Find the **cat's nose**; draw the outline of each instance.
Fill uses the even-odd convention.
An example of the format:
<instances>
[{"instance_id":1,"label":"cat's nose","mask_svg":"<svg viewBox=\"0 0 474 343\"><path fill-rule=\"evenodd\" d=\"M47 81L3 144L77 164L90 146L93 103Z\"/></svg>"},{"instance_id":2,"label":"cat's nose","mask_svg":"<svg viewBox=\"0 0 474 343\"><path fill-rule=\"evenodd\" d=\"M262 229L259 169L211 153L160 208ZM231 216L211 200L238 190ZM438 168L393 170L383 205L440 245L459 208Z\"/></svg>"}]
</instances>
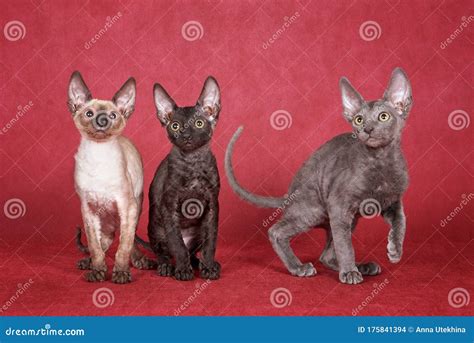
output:
<instances>
[{"instance_id":1,"label":"cat's nose","mask_svg":"<svg viewBox=\"0 0 474 343\"><path fill-rule=\"evenodd\" d=\"M110 126L111 123L108 118L107 113L101 113L97 115L97 116L92 122L95 129L100 130L107 130Z\"/></svg>"},{"instance_id":2,"label":"cat's nose","mask_svg":"<svg viewBox=\"0 0 474 343\"><path fill-rule=\"evenodd\" d=\"M364 132L367 132L365 133L370 134L372 132L374 128L372 127L366 127L368 126L364 127Z\"/></svg>"}]
</instances>

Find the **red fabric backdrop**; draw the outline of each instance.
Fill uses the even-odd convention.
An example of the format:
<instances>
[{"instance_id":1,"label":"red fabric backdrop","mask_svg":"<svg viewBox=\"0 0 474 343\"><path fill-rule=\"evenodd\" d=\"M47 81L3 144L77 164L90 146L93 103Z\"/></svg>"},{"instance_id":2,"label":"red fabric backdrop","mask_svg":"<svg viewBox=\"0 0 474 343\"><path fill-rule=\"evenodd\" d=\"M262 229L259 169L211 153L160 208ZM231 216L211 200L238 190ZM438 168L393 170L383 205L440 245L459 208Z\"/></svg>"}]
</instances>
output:
<instances>
[{"instance_id":1,"label":"red fabric backdrop","mask_svg":"<svg viewBox=\"0 0 474 343\"><path fill-rule=\"evenodd\" d=\"M0 215L0 303L3 315L126 315L151 314L172 315L183 304L183 315L350 315L360 305L359 315L472 315L474 311L467 298L474 292L473 271L473 203L466 200L473 196L473 124L469 125L473 109L472 93L473 13L472 1L320 1L99 1L2 1L1 22L4 32L0 39L0 127L0 204L4 210ZM224 266L221 279L203 287L201 279L186 283L156 276L153 272L133 270L134 282L128 285L88 284L74 264L81 256L73 244L75 226L81 223L79 203L73 187L73 156L80 140L66 107L67 82L73 70L80 70L96 98L110 98L129 76L138 79L138 103L125 132L141 151L145 168L145 193L157 166L171 148L154 114L152 83L161 82L179 105L194 105L206 77L213 74L221 85L223 110L212 142L222 178L220 231L217 257ZM340 285L336 273L325 269L317 260L325 242L322 232L314 231L300 236L292 244L302 260L315 262L319 275L308 280L291 277L273 252L262 223L273 210L258 209L238 199L225 180L223 162L225 147L236 128L243 123L245 130L235 149L234 161L237 177L247 188L262 194L283 195L294 174L311 152L335 135L350 130L341 113L338 79L345 74L368 100L380 97L395 66L404 67L412 83L415 103L402 139L411 181L405 200L408 225L404 257L399 265L389 265L385 253L387 227L380 218L360 221L354 239L358 260L375 260L382 264L383 273L356 286ZM271 126L271 115L276 112L290 120L277 130ZM138 233L146 237L148 203L146 199ZM272 292L283 293L281 306L271 301ZM100 287L113 302L93 295ZM194 297L196 288L206 288Z\"/></svg>"}]
</instances>

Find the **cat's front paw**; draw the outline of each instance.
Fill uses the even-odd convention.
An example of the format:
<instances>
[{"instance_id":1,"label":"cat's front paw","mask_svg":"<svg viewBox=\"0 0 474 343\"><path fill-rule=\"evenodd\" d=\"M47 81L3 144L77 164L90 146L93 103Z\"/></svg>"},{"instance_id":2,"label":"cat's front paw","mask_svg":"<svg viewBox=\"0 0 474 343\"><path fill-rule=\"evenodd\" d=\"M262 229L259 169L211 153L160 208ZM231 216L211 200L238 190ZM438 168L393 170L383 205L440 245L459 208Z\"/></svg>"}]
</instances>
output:
<instances>
[{"instance_id":1,"label":"cat's front paw","mask_svg":"<svg viewBox=\"0 0 474 343\"><path fill-rule=\"evenodd\" d=\"M90 282L101 282L106 280L106 270L97 270L93 269L85 275L87 281Z\"/></svg>"},{"instance_id":2,"label":"cat's front paw","mask_svg":"<svg viewBox=\"0 0 474 343\"><path fill-rule=\"evenodd\" d=\"M389 242L387 246L387 255L391 263L396 263L400 262L403 252L403 250L401 246L397 246L391 242Z\"/></svg>"},{"instance_id":3,"label":"cat's front paw","mask_svg":"<svg viewBox=\"0 0 474 343\"><path fill-rule=\"evenodd\" d=\"M210 266L206 266L201 262L199 263L200 277L204 279L215 280L219 278L220 276L221 267L219 263L215 260Z\"/></svg>"},{"instance_id":4,"label":"cat's front paw","mask_svg":"<svg viewBox=\"0 0 474 343\"><path fill-rule=\"evenodd\" d=\"M122 284L129 283L132 281L131 272L129 271L124 271L116 270L118 271L113 271L112 277L112 281L113 283Z\"/></svg>"},{"instance_id":5,"label":"cat's front paw","mask_svg":"<svg viewBox=\"0 0 474 343\"><path fill-rule=\"evenodd\" d=\"M311 277L316 275L318 273L317 272L312 263L306 263L289 271L291 272L290 273L295 276L302 277Z\"/></svg>"},{"instance_id":6,"label":"cat's front paw","mask_svg":"<svg viewBox=\"0 0 474 343\"><path fill-rule=\"evenodd\" d=\"M339 278L340 282L347 284L358 284L362 282L363 280L362 274L358 271L354 271L342 272L342 270L339 274Z\"/></svg>"},{"instance_id":7,"label":"cat's front paw","mask_svg":"<svg viewBox=\"0 0 474 343\"><path fill-rule=\"evenodd\" d=\"M179 268L176 268L174 272L174 276L176 280L185 281L193 280L194 274L192 267L189 265L187 265L187 266Z\"/></svg>"}]
</instances>

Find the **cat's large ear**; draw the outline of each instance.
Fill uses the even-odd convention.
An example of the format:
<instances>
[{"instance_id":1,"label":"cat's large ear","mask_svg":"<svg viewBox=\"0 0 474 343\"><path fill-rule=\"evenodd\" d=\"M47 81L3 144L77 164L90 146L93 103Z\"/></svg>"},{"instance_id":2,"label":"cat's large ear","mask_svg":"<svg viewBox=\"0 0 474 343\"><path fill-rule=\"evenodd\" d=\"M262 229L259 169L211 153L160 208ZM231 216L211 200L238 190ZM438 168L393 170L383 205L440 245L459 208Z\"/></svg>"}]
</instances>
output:
<instances>
[{"instance_id":1,"label":"cat's large ear","mask_svg":"<svg viewBox=\"0 0 474 343\"><path fill-rule=\"evenodd\" d=\"M129 78L114 96L112 100L121 112L124 117L128 119L133 112L135 107L136 93L136 83L134 77Z\"/></svg>"},{"instance_id":2,"label":"cat's large ear","mask_svg":"<svg viewBox=\"0 0 474 343\"><path fill-rule=\"evenodd\" d=\"M212 122L216 122L221 108L220 97L220 91L219 86L215 78L209 76L205 82L199 98L197 102L197 105L201 106L207 114L210 121Z\"/></svg>"},{"instance_id":3,"label":"cat's large ear","mask_svg":"<svg viewBox=\"0 0 474 343\"><path fill-rule=\"evenodd\" d=\"M170 122L172 114L176 107L176 103L174 101L171 97L161 85L157 83L154 86L154 99L158 118L163 126L166 126Z\"/></svg>"},{"instance_id":4,"label":"cat's large ear","mask_svg":"<svg viewBox=\"0 0 474 343\"><path fill-rule=\"evenodd\" d=\"M91 100L92 100L92 96L80 73L76 70L71 76L68 89L68 107L71 113L73 114Z\"/></svg>"},{"instance_id":5,"label":"cat's large ear","mask_svg":"<svg viewBox=\"0 0 474 343\"><path fill-rule=\"evenodd\" d=\"M384 100L388 102L402 117L406 118L411 108L413 103L412 98L412 92L410 83L406 74L401 68L395 68L393 72L387 88L384 94Z\"/></svg>"},{"instance_id":6,"label":"cat's large ear","mask_svg":"<svg viewBox=\"0 0 474 343\"><path fill-rule=\"evenodd\" d=\"M362 108L364 104L364 100L360 94L353 87L347 78L341 77L339 84L342 98L343 112L346 119L351 122L353 118Z\"/></svg>"}]
</instances>

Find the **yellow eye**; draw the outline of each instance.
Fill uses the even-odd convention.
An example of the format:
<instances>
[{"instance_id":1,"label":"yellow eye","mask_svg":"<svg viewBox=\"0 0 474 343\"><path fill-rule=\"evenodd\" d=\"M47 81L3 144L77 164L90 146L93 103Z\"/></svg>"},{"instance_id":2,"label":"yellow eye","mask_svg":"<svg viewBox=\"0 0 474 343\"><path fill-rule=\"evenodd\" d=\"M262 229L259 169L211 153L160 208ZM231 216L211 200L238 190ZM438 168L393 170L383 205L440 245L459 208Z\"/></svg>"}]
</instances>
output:
<instances>
[{"instance_id":1,"label":"yellow eye","mask_svg":"<svg viewBox=\"0 0 474 343\"><path fill-rule=\"evenodd\" d=\"M362 125L363 121L363 117L359 115L357 116L353 119L354 124L358 126Z\"/></svg>"},{"instance_id":2,"label":"yellow eye","mask_svg":"<svg viewBox=\"0 0 474 343\"><path fill-rule=\"evenodd\" d=\"M386 112L381 112L378 117L378 120L382 122L388 121L390 118L390 114Z\"/></svg>"},{"instance_id":3,"label":"yellow eye","mask_svg":"<svg viewBox=\"0 0 474 343\"><path fill-rule=\"evenodd\" d=\"M171 130L176 132L177 131L180 129L180 125L179 122L174 121L174 123L173 121L170 125Z\"/></svg>"},{"instance_id":4,"label":"yellow eye","mask_svg":"<svg viewBox=\"0 0 474 343\"><path fill-rule=\"evenodd\" d=\"M203 128L205 124L203 120L201 119L197 119L195 122L195 126L198 128Z\"/></svg>"}]
</instances>

